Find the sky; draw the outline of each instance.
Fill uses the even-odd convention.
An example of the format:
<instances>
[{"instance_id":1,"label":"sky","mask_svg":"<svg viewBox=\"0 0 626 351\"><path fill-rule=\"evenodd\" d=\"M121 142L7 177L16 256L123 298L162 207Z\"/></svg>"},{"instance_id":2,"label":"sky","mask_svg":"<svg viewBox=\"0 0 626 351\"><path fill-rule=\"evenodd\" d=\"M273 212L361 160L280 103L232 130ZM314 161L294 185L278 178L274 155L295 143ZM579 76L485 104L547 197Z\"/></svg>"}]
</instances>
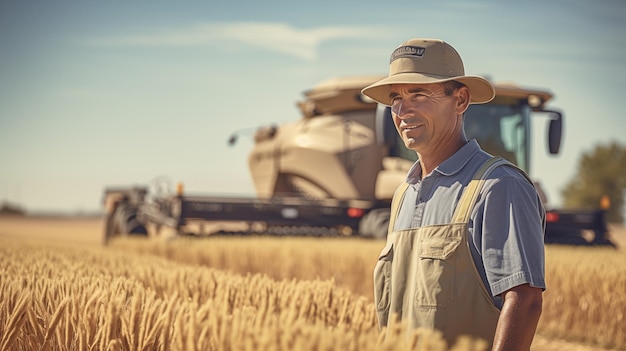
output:
<instances>
[{"instance_id":1,"label":"sky","mask_svg":"<svg viewBox=\"0 0 626 351\"><path fill-rule=\"evenodd\" d=\"M561 189L575 177L580 156L598 145L614 141L626 146L626 125L621 94L626 81L626 2L620 0L486 1L277 1L86 1L0 0L0 202L16 203L30 212L99 212L104 187L156 184L157 179L167 179L173 185L182 181L187 193L254 196L254 189L247 166L247 156L254 143L245 133L234 147L226 143L232 133L274 123L287 123L301 118L296 105L305 90L328 78L347 75L387 74L389 54L403 41L416 37L443 39L455 47L464 59L466 74L486 76L496 82L514 82L523 86L546 89L556 95L548 106L564 113L564 136L560 155L548 155L546 147L546 119L535 119L531 176L542 184L552 208L561 205Z\"/></svg>"}]
</instances>

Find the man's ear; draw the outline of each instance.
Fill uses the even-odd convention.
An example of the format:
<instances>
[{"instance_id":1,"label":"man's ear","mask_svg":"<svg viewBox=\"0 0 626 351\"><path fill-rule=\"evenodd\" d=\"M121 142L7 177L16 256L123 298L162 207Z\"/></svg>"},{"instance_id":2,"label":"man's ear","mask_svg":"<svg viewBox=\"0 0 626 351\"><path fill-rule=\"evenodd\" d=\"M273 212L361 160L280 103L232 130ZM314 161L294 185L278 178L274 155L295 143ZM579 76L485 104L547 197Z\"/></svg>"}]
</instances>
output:
<instances>
[{"instance_id":1,"label":"man's ear","mask_svg":"<svg viewBox=\"0 0 626 351\"><path fill-rule=\"evenodd\" d=\"M455 91L455 95L457 98L456 110L457 114L463 114L467 109L469 105L470 99L470 92L468 87L464 86L462 86Z\"/></svg>"}]
</instances>

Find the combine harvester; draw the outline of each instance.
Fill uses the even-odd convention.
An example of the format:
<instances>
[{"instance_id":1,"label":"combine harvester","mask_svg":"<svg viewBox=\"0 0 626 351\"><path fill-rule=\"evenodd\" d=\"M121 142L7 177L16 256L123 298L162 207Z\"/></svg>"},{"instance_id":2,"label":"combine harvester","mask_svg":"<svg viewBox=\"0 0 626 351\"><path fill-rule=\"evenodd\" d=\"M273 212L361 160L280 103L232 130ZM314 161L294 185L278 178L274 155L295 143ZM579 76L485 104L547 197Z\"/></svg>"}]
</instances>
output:
<instances>
[{"instance_id":1,"label":"combine harvester","mask_svg":"<svg viewBox=\"0 0 626 351\"><path fill-rule=\"evenodd\" d=\"M307 235L352 235L381 239L385 239L390 213L390 202L395 189L404 179L409 168L416 159L416 154L405 148L394 127L389 108L367 100L359 90L382 77L376 76L334 78L321 83L305 93L305 101L297 103L303 115L298 121L278 126L274 125L259 128L254 135L255 144L249 155L248 164L257 193L257 197L228 197L187 195L180 185L176 192L153 190L151 194L147 187L105 188L104 201L107 218L105 232L107 240L115 235L132 234L155 236L168 229L179 235L234 234ZM563 116L559 111L546 109L546 104L552 97L551 92L522 88L514 85L496 84L496 98L486 105L470 105L465 117L466 137L476 139L487 152L504 157L530 174L531 118L544 115L549 121L547 143L550 154L559 153ZM592 211L570 211L548 209L545 242L578 245L614 245L606 238L607 230L603 209ZM246 224L239 232L206 233L203 223L230 221ZM536 186L546 203L545 195L537 182ZM234 144L237 136L233 135L230 141Z\"/></svg>"}]
</instances>

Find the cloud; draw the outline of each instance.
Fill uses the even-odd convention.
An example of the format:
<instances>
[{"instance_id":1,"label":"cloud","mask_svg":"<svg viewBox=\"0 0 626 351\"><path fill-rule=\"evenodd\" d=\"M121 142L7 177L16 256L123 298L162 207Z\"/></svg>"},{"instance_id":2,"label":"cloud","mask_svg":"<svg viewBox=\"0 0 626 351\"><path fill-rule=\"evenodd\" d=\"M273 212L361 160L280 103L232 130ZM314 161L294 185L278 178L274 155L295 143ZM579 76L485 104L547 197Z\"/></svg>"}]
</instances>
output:
<instances>
[{"instance_id":1,"label":"cloud","mask_svg":"<svg viewBox=\"0 0 626 351\"><path fill-rule=\"evenodd\" d=\"M387 32L379 28L365 27L323 27L308 29L299 29L287 24L281 23L237 22L235 23L208 23L189 28L175 29L144 35L132 35L101 39L91 43L100 46L127 46L142 47L189 46L223 45L255 48L282 53L306 60L312 61L318 59L320 44L332 40L379 37Z\"/></svg>"}]
</instances>

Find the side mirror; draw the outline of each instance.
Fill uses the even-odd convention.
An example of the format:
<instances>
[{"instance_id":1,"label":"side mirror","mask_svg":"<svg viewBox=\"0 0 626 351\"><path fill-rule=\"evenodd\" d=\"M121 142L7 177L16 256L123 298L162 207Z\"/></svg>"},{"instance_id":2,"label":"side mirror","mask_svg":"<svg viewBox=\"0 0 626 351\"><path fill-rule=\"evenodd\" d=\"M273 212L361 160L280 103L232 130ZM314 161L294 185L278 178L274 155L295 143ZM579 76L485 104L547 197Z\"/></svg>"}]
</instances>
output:
<instances>
[{"instance_id":1,"label":"side mirror","mask_svg":"<svg viewBox=\"0 0 626 351\"><path fill-rule=\"evenodd\" d=\"M552 154L558 154L559 152L561 142L563 118L561 113L556 111L549 111L551 114L551 119L549 124L548 135L548 140L549 152Z\"/></svg>"}]
</instances>

